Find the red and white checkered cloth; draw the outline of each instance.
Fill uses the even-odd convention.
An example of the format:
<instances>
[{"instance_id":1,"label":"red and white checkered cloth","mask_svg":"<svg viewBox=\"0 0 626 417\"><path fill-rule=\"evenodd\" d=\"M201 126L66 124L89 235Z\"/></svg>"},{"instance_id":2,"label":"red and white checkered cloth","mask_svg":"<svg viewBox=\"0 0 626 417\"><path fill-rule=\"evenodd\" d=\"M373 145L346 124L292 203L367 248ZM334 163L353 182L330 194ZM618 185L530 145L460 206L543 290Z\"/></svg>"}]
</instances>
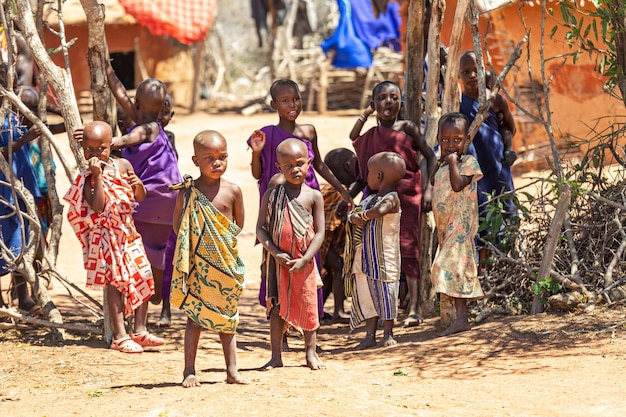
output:
<instances>
[{"instance_id":1,"label":"red and white checkered cloth","mask_svg":"<svg viewBox=\"0 0 626 417\"><path fill-rule=\"evenodd\" d=\"M185 44L191 44L203 39L212 26L217 10L218 0L119 0L126 12L134 17L141 25L146 26L154 36L168 35Z\"/></svg>"}]
</instances>

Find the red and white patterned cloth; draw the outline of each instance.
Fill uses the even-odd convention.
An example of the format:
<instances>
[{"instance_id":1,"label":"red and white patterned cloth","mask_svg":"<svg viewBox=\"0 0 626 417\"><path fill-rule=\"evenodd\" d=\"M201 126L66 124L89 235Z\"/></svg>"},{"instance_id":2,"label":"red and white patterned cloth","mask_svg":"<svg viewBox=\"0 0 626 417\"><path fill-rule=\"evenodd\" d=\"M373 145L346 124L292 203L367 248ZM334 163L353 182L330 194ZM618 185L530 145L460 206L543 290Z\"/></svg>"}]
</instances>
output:
<instances>
[{"instance_id":1,"label":"red and white patterned cloth","mask_svg":"<svg viewBox=\"0 0 626 417\"><path fill-rule=\"evenodd\" d=\"M131 15L142 25L147 27L154 36L167 35L172 37L185 44L192 44L202 40L211 28L217 11L218 0L119 0L127 13Z\"/></svg>"},{"instance_id":2,"label":"red and white patterned cloth","mask_svg":"<svg viewBox=\"0 0 626 417\"><path fill-rule=\"evenodd\" d=\"M82 245L84 266L87 273L87 288L96 288L112 285L128 299L125 305L125 316L131 316L134 310L149 299L154 292L154 282L151 268L141 238L133 223L133 213L135 202L133 191L127 180L127 174L121 174L115 164L115 170L107 171L102 175L106 202L102 213L97 213L91 209L83 197L83 192L86 180L92 178L88 169L79 175L63 198L69 206L67 218Z\"/></svg>"}]
</instances>

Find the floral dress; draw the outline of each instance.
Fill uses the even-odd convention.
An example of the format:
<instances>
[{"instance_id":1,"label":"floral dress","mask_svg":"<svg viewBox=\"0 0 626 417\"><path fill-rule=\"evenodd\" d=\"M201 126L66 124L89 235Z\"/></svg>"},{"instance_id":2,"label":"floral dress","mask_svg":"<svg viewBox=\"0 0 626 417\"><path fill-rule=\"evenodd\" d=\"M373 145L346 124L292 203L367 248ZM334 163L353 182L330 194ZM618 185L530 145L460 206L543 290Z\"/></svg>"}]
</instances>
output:
<instances>
[{"instance_id":1,"label":"floral dress","mask_svg":"<svg viewBox=\"0 0 626 417\"><path fill-rule=\"evenodd\" d=\"M474 241L478 228L478 211L477 182L483 175L477 160L471 155L463 155L459 164L459 173L463 176L472 176L471 183L459 192L455 192L451 187L449 166L445 164L436 172L433 196L433 212L436 224L439 244L432 267L431 278L436 291L455 298L474 299L482 298L483 294L477 275L476 252Z\"/></svg>"}]
</instances>

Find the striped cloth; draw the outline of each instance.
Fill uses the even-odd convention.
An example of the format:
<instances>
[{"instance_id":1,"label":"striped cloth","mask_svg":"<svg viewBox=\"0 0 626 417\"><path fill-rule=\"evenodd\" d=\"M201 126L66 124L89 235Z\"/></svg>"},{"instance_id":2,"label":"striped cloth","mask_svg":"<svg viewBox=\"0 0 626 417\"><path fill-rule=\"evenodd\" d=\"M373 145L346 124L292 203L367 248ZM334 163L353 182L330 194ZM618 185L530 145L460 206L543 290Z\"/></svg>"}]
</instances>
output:
<instances>
[{"instance_id":1,"label":"striped cloth","mask_svg":"<svg viewBox=\"0 0 626 417\"><path fill-rule=\"evenodd\" d=\"M291 272L288 267L277 262L274 257L266 252L267 284L267 293L266 298L268 315L274 306L279 307L279 315L289 325L299 330L314 331L319 327L319 320L317 296L317 280L319 275L315 261L311 262L298 272ZM294 259L303 257L307 250L315 234L313 223L313 216L295 199L290 199L285 188L282 184L275 187L271 192L268 203L267 216L263 227L267 230L274 244L281 250L289 254Z\"/></svg>"},{"instance_id":2,"label":"striped cloth","mask_svg":"<svg viewBox=\"0 0 626 417\"><path fill-rule=\"evenodd\" d=\"M217 11L218 0L119 0L127 13L131 15L142 25L147 27L154 36L168 35L185 44L192 44L202 40L211 28Z\"/></svg>"}]
</instances>

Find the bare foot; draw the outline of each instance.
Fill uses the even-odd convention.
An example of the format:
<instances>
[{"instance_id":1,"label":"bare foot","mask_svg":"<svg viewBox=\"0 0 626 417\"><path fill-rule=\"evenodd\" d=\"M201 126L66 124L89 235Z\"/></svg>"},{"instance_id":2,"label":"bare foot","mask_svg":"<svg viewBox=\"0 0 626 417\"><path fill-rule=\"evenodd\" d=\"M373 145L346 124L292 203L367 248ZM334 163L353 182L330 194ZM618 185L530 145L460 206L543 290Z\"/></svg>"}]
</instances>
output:
<instances>
[{"instance_id":1,"label":"bare foot","mask_svg":"<svg viewBox=\"0 0 626 417\"><path fill-rule=\"evenodd\" d=\"M404 327L412 327L420 325L425 320L419 314L415 313L410 315L405 319L403 323Z\"/></svg>"},{"instance_id":2,"label":"bare foot","mask_svg":"<svg viewBox=\"0 0 626 417\"><path fill-rule=\"evenodd\" d=\"M397 345L398 343L393 336L393 333L385 333L382 342L383 346L386 347Z\"/></svg>"},{"instance_id":3,"label":"bare foot","mask_svg":"<svg viewBox=\"0 0 626 417\"><path fill-rule=\"evenodd\" d=\"M156 327L163 328L170 327L171 323L171 312L169 308L163 308L159 320L155 323Z\"/></svg>"},{"instance_id":4,"label":"bare foot","mask_svg":"<svg viewBox=\"0 0 626 417\"><path fill-rule=\"evenodd\" d=\"M306 359L306 365L312 370L314 370L325 369L326 367L321 361L318 356L315 352L307 352Z\"/></svg>"},{"instance_id":5,"label":"bare foot","mask_svg":"<svg viewBox=\"0 0 626 417\"><path fill-rule=\"evenodd\" d=\"M445 336L453 334L467 331L471 330L471 326L467 323L463 323L463 322L460 323L455 320L449 327L442 332L441 332L439 336Z\"/></svg>"},{"instance_id":6,"label":"bare foot","mask_svg":"<svg viewBox=\"0 0 626 417\"><path fill-rule=\"evenodd\" d=\"M356 349L358 350L362 350L367 349L376 345L376 341L375 334L367 334L365 338L357 345Z\"/></svg>"},{"instance_id":7,"label":"bare foot","mask_svg":"<svg viewBox=\"0 0 626 417\"><path fill-rule=\"evenodd\" d=\"M270 361L260 368L260 370L264 371L268 371L277 368L283 367L283 364L282 359L271 359Z\"/></svg>"},{"instance_id":8,"label":"bare foot","mask_svg":"<svg viewBox=\"0 0 626 417\"><path fill-rule=\"evenodd\" d=\"M226 381L227 384L233 384L246 385L250 384L250 381L240 375L239 372L235 372L231 373L227 372L227 376Z\"/></svg>"},{"instance_id":9,"label":"bare foot","mask_svg":"<svg viewBox=\"0 0 626 417\"><path fill-rule=\"evenodd\" d=\"M195 387L199 387L200 383L197 378L194 374L190 374L186 376L185 375L182 385L184 388Z\"/></svg>"},{"instance_id":10,"label":"bare foot","mask_svg":"<svg viewBox=\"0 0 626 417\"><path fill-rule=\"evenodd\" d=\"M338 312L340 313L334 315L331 320L331 324L349 324L350 319L350 315L344 312Z\"/></svg>"}]
</instances>

